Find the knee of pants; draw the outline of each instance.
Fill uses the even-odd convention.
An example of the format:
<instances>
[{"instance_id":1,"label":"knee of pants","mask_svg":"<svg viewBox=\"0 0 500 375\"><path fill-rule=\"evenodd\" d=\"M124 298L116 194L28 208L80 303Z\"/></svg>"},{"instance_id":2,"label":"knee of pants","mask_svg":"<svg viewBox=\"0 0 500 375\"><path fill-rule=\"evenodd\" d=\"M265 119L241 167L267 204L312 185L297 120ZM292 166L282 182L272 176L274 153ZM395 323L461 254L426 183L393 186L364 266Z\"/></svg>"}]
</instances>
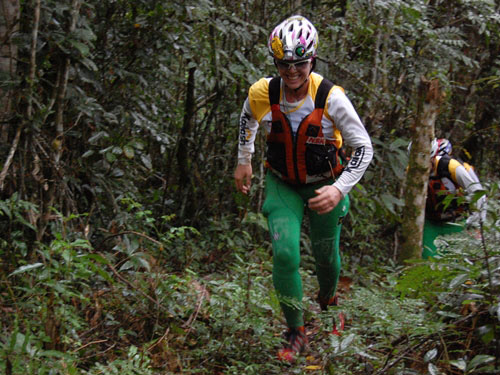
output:
<instances>
[{"instance_id":1,"label":"knee of pants","mask_svg":"<svg viewBox=\"0 0 500 375\"><path fill-rule=\"evenodd\" d=\"M298 272L300 264L300 256L298 255L299 251L298 249L295 250L291 247L288 246L286 247L275 248L273 254L273 266L275 270L288 273Z\"/></svg>"}]
</instances>

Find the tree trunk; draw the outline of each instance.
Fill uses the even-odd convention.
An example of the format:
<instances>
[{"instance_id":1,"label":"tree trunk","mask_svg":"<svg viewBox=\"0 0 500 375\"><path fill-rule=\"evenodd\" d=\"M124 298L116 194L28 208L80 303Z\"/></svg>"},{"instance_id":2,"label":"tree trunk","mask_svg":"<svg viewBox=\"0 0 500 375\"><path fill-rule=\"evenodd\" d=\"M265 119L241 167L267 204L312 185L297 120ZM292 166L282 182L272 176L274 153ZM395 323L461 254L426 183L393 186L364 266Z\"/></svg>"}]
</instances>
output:
<instances>
[{"instance_id":1,"label":"tree trunk","mask_svg":"<svg viewBox=\"0 0 500 375\"><path fill-rule=\"evenodd\" d=\"M17 58L18 52L17 47L12 41L12 35L16 33L19 29L20 9L19 0L0 0L0 74L7 76L14 77L17 69ZM7 89L0 88L0 125L1 131L0 138L3 142L7 142L8 138L8 124L11 113L12 91Z\"/></svg>"},{"instance_id":2,"label":"tree trunk","mask_svg":"<svg viewBox=\"0 0 500 375\"><path fill-rule=\"evenodd\" d=\"M60 164L63 152L64 134L65 130L64 125L64 113L71 60L68 55L63 61L58 71L57 85L55 95L55 104L56 108L55 119L55 126L56 134L51 144L54 161L51 178L53 181L48 190L43 193L40 205L42 214L37 224L37 241L42 240L48 227L54 202L58 202L63 190L62 186L62 176L63 172ZM81 0L72 0L71 5L71 17L67 32L70 34L75 32L78 19L80 14Z\"/></svg>"},{"instance_id":3,"label":"tree trunk","mask_svg":"<svg viewBox=\"0 0 500 375\"><path fill-rule=\"evenodd\" d=\"M191 191L190 164L188 149L189 145L189 138L192 132L192 127L195 108L195 101L194 96L195 86L194 79L196 68L192 67L188 70L187 89L185 101L183 126L181 132L176 156L179 170L179 186L184 195L183 196L182 206L180 215L181 219L187 216L191 216L191 207L194 203L193 201L188 199L189 196L194 197L194 192Z\"/></svg>"},{"instance_id":4,"label":"tree trunk","mask_svg":"<svg viewBox=\"0 0 500 375\"><path fill-rule=\"evenodd\" d=\"M53 142L55 154L55 158L56 166L58 166L62 155L62 147L64 135L64 130L63 115L65 106L65 102L70 66L70 58L68 55L64 61L63 65L61 67L61 79L59 83L56 105L56 114L55 118L56 136L55 142ZM71 18L68 33L69 35L75 31L77 22L79 15L81 4L80 0L72 0L71 11Z\"/></svg>"},{"instance_id":5,"label":"tree trunk","mask_svg":"<svg viewBox=\"0 0 500 375\"><path fill-rule=\"evenodd\" d=\"M434 125L437 117L442 96L439 86L439 81L435 79L431 81L422 78L419 86L417 112L416 118L412 130L413 136L409 159L409 166L405 182L405 203L402 226L402 244L399 259L401 263L410 259L420 259L422 252L422 243L425 212L426 195L430 169L430 145L434 135Z\"/></svg>"},{"instance_id":6,"label":"tree trunk","mask_svg":"<svg viewBox=\"0 0 500 375\"><path fill-rule=\"evenodd\" d=\"M17 67L17 57L18 53L17 46L12 42L11 37L19 29L20 7L18 0L0 0L0 73L7 75L13 78L15 75ZM3 143L8 143L10 117L11 117L12 90L5 90L0 87L0 126L1 130L0 139ZM3 191L4 182L18 146L21 134L22 127L19 125L5 162L0 173L0 191ZM33 28L38 30L38 24Z\"/></svg>"}]
</instances>

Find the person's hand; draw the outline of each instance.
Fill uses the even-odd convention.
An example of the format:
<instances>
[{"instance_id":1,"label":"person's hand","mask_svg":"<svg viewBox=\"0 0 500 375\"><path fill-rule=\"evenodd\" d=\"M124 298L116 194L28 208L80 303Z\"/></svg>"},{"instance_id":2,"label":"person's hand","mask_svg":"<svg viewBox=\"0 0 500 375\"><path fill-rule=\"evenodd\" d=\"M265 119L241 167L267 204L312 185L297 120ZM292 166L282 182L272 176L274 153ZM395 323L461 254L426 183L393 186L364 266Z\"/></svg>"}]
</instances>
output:
<instances>
[{"instance_id":1,"label":"person's hand","mask_svg":"<svg viewBox=\"0 0 500 375\"><path fill-rule=\"evenodd\" d=\"M332 185L326 185L314 191L318 195L308 200L308 207L313 210L320 214L325 214L329 212L335 208L339 202L343 198L342 194L338 188Z\"/></svg>"},{"instance_id":2,"label":"person's hand","mask_svg":"<svg viewBox=\"0 0 500 375\"><path fill-rule=\"evenodd\" d=\"M245 165L240 164L236 168L234 175L235 182L236 186L236 189L244 194L248 194L250 190L252 173L252 168L251 164Z\"/></svg>"}]
</instances>

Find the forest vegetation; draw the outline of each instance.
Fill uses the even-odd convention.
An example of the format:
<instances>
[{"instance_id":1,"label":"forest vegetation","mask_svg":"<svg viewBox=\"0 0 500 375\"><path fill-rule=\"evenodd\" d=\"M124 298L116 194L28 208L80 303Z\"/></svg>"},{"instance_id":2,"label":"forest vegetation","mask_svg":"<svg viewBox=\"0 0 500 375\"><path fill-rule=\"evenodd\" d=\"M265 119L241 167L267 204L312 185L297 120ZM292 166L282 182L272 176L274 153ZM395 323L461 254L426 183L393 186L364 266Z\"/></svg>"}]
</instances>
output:
<instances>
[{"instance_id":1,"label":"forest vegetation","mask_svg":"<svg viewBox=\"0 0 500 375\"><path fill-rule=\"evenodd\" d=\"M0 372L6 374L83 374L88 375L221 374L500 374L500 157L500 4L492 0L250 0L242 2L225 0L0 0ZM351 193L351 210L343 225L341 244L343 266L339 307L348 318L342 337L327 335L332 316L320 312L315 300L317 289L306 226L302 240L302 268L306 311L314 334L308 354L290 366L276 359L284 324L272 285L270 240L262 213L265 139L258 142L251 195L237 194L232 180L237 150L239 114L249 86L259 78L277 73L265 45L271 28L291 14L303 14L316 25L320 36L318 72L343 87L358 111L372 139L376 155L364 177ZM401 261L408 143L417 136L413 128L418 115L419 86L422 80L438 82L441 98L433 132L452 141L455 154L474 165L488 196L488 219L478 228L438 239L446 254L438 259Z\"/></svg>"}]
</instances>

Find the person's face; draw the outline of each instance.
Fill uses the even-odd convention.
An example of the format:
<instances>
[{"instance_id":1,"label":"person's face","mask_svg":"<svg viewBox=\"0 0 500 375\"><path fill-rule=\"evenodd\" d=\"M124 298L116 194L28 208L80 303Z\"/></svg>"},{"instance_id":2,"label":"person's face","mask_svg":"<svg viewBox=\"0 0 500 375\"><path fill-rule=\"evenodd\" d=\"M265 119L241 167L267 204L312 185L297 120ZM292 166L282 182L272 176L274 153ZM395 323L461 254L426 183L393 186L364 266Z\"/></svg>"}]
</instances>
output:
<instances>
[{"instance_id":1,"label":"person's face","mask_svg":"<svg viewBox=\"0 0 500 375\"><path fill-rule=\"evenodd\" d=\"M302 61L298 62L289 62L291 63L276 60L276 64L278 68L279 73L281 77L284 81L287 86L292 89L296 89L302 85L309 75L312 67L312 63L310 59Z\"/></svg>"}]
</instances>

